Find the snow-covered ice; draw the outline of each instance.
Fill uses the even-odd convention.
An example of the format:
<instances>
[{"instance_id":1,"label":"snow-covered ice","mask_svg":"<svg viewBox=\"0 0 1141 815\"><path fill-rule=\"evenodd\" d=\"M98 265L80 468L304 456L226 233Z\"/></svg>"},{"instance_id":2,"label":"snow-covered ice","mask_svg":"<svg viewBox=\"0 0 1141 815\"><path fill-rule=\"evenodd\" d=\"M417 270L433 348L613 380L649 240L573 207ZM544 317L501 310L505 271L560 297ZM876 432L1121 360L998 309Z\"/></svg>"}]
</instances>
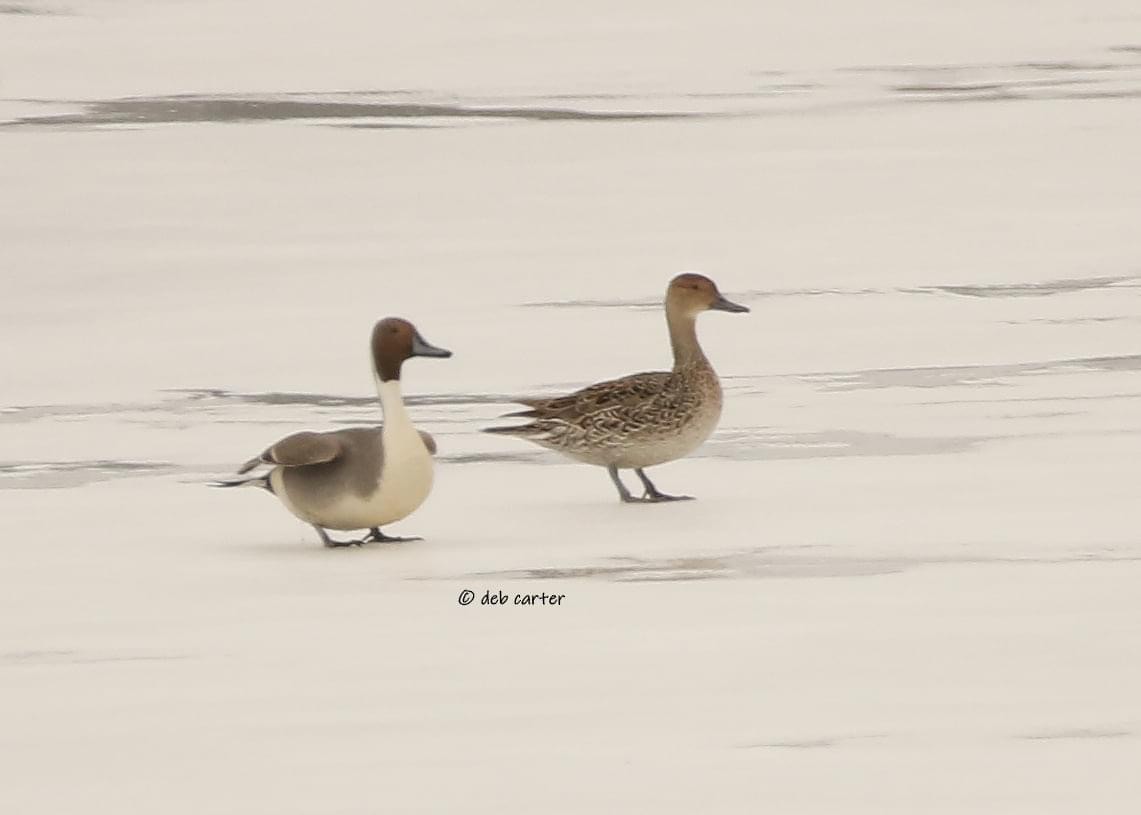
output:
<instances>
[{"instance_id":1,"label":"snow-covered ice","mask_svg":"<svg viewBox=\"0 0 1141 815\"><path fill-rule=\"evenodd\" d=\"M0 625L0 810L5 812L322 813L422 812L1135 813L1141 801L1135 773L1141 749L1141 550L1137 468L1141 457L1141 17L1134 2L825 3L429 4L24 0L0 5ZM696 456L653 471L661 489L698 495L684 505L620 506L605 474L516 441L478 434L518 393L550 393L669 362L659 301L669 277L701 269L752 314L703 316L698 331L727 388L721 429ZM376 421L365 341L374 319L402 314L455 357L409 363L405 376L413 417L441 443L436 489L425 507L390 531L425 536L423 543L330 552L268 496L203 486L289 431ZM459 606L462 590L565 595L558 606Z\"/></svg>"}]
</instances>

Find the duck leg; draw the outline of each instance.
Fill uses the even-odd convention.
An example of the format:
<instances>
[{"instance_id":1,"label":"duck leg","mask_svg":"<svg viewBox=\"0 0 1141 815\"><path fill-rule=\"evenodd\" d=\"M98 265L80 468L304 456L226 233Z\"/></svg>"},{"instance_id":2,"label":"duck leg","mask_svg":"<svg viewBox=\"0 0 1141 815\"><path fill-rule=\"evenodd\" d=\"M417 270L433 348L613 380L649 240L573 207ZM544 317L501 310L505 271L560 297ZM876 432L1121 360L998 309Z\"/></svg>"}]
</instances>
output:
<instances>
[{"instance_id":1,"label":"duck leg","mask_svg":"<svg viewBox=\"0 0 1141 815\"><path fill-rule=\"evenodd\" d=\"M681 495L670 495L661 493L649 479L642 468L635 468L636 473L643 484L645 490L642 500L650 502L663 502L685 500L693 500L693 496Z\"/></svg>"},{"instance_id":2,"label":"duck leg","mask_svg":"<svg viewBox=\"0 0 1141 815\"><path fill-rule=\"evenodd\" d=\"M388 543L416 541L424 540L418 536L405 537L385 535L377 526L370 529L368 536L367 534L361 543L383 542Z\"/></svg>"},{"instance_id":3,"label":"duck leg","mask_svg":"<svg viewBox=\"0 0 1141 815\"><path fill-rule=\"evenodd\" d=\"M360 546L363 541L357 540L340 541L330 538L324 529L314 524L314 528L319 535L324 546L328 548L341 548L353 546Z\"/></svg>"},{"instance_id":4,"label":"duck leg","mask_svg":"<svg viewBox=\"0 0 1141 815\"><path fill-rule=\"evenodd\" d=\"M620 500L624 503L631 503L644 502L648 499L644 497L634 497L628 490L619 477L617 467L613 465L608 465L607 470L620 495Z\"/></svg>"}]
</instances>

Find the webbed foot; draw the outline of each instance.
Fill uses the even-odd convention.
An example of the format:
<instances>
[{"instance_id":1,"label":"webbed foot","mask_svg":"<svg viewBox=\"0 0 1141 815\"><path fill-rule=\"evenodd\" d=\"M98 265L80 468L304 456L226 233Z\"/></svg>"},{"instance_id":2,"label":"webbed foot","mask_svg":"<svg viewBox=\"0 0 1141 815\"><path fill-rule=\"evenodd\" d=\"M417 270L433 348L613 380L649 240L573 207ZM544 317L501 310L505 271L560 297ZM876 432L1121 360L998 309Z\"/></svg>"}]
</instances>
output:
<instances>
[{"instance_id":1,"label":"webbed foot","mask_svg":"<svg viewBox=\"0 0 1141 815\"><path fill-rule=\"evenodd\" d=\"M671 495L660 492L645 474L643 468L635 468L636 473L642 482L645 490L641 500L652 503L679 501L688 500L694 500L693 496L683 495Z\"/></svg>"},{"instance_id":2,"label":"webbed foot","mask_svg":"<svg viewBox=\"0 0 1141 815\"><path fill-rule=\"evenodd\" d=\"M383 533L378 527L370 528L369 534L365 536L361 542L366 544L375 542L384 543L393 543L417 541L423 540L423 538L418 536L409 536L405 537L399 536L390 536Z\"/></svg>"},{"instance_id":3,"label":"webbed foot","mask_svg":"<svg viewBox=\"0 0 1141 815\"><path fill-rule=\"evenodd\" d=\"M343 541L330 538L323 528L314 525L314 527L321 539L323 545L327 548L342 548L354 546L360 546L366 540L351 540Z\"/></svg>"}]
</instances>

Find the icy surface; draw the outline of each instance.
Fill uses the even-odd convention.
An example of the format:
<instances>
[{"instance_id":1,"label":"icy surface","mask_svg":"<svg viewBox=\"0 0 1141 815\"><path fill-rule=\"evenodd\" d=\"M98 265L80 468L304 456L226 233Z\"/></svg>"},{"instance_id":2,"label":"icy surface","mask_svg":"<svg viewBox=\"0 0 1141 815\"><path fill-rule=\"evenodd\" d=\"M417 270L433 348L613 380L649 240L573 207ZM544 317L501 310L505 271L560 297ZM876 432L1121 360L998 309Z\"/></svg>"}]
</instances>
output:
<instances>
[{"instance_id":1,"label":"icy surface","mask_svg":"<svg viewBox=\"0 0 1141 815\"><path fill-rule=\"evenodd\" d=\"M656 3L88 2L0 3L0 328L0 812L25 813L723 812L728 813L1136 813L1141 742L1141 556L1138 463L1141 459L1141 15L1135 2L893 2ZM721 429L697 455L654 471L660 488L700 498L670 506L619 506L605 474L512 440L478 435L514 394L549 393L669 363L659 299L670 275L703 270L753 313L705 315L698 330L727 390ZM203 486L287 432L377 421L365 343L373 320L402 314L455 358L410 362L405 379L414 418L441 443L436 491L421 511L389 532L424 535L423 543L330 552L266 495ZM558 606L481 606L486 593L564 595Z\"/></svg>"}]
</instances>

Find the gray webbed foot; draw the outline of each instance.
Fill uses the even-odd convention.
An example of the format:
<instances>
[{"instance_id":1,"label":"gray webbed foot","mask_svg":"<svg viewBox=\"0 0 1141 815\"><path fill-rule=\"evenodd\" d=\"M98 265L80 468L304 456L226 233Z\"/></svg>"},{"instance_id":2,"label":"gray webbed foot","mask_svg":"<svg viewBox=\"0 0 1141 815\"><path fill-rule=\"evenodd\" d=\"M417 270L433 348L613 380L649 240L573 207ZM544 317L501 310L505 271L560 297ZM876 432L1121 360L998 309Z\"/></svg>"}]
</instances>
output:
<instances>
[{"instance_id":1,"label":"gray webbed foot","mask_svg":"<svg viewBox=\"0 0 1141 815\"><path fill-rule=\"evenodd\" d=\"M423 540L423 538L418 536L410 536L406 537L396 536L390 536L383 533L378 527L370 528L369 534L362 540L362 543L371 543L375 542L384 543L393 543L417 541Z\"/></svg>"},{"instance_id":2,"label":"gray webbed foot","mask_svg":"<svg viewBox=\"0 0 1141 815\"><path fill-rule=\"evenodd\" d=\"M693 496L685 495L673 495L656 492L650 493L648 492L643 495L642 500L651 503L695 500Z\"/></svg>"},{"instance_id":3,"label":"gray webbed foot","mask_svg":"<svg viewBox=\"0 0 1141 815\"><path fill-rule=\"evenodd\" d=\"M323 528L314 525L314 527L321 539L323 545L327 548L343 548L362 545L366 540L351 540L343 541L330 538Z\"/></svg>"},{"instance_id":4,"label":"gray webbed foot","mask_svg":"<svg viewBox=\"0 0 1141 815\"><path fill-rule=\"evenodd\" d=\"M636 468L635 471L639 478L642 482L645 490L641 500L652 503L680 501L687 500L694 500L693 496L683 495L671 495L660 492L649 479L642 468Z\"/></svg>"},{"instance_id":5,"label":"gray webbed foot","mask_svg":"<svg viewBox=\"0 0 1141 815\"><path fill-rule=\"evenodd\" d=\"M653 499L645 495L637 496L628 493L620 496L620 500L624 503L652 503Z\"/></svg>"},{"instance_id":6,"label":"gray webbed foot","mask_svg":"<svg viewBox=\"0 0 1141 815\"><path fill-rule=\"evenodd\" d=\"M650 503L669 502L687 500L693 500L693 496L681 495L671 495L660 492L649 479L641 468L635 468L635 472L643 483L644 493L640 496L633 496L619 478L617 466L608 466L608 472L619 493L620 499L623 503Z\"/></svg>"}]
</instances>

